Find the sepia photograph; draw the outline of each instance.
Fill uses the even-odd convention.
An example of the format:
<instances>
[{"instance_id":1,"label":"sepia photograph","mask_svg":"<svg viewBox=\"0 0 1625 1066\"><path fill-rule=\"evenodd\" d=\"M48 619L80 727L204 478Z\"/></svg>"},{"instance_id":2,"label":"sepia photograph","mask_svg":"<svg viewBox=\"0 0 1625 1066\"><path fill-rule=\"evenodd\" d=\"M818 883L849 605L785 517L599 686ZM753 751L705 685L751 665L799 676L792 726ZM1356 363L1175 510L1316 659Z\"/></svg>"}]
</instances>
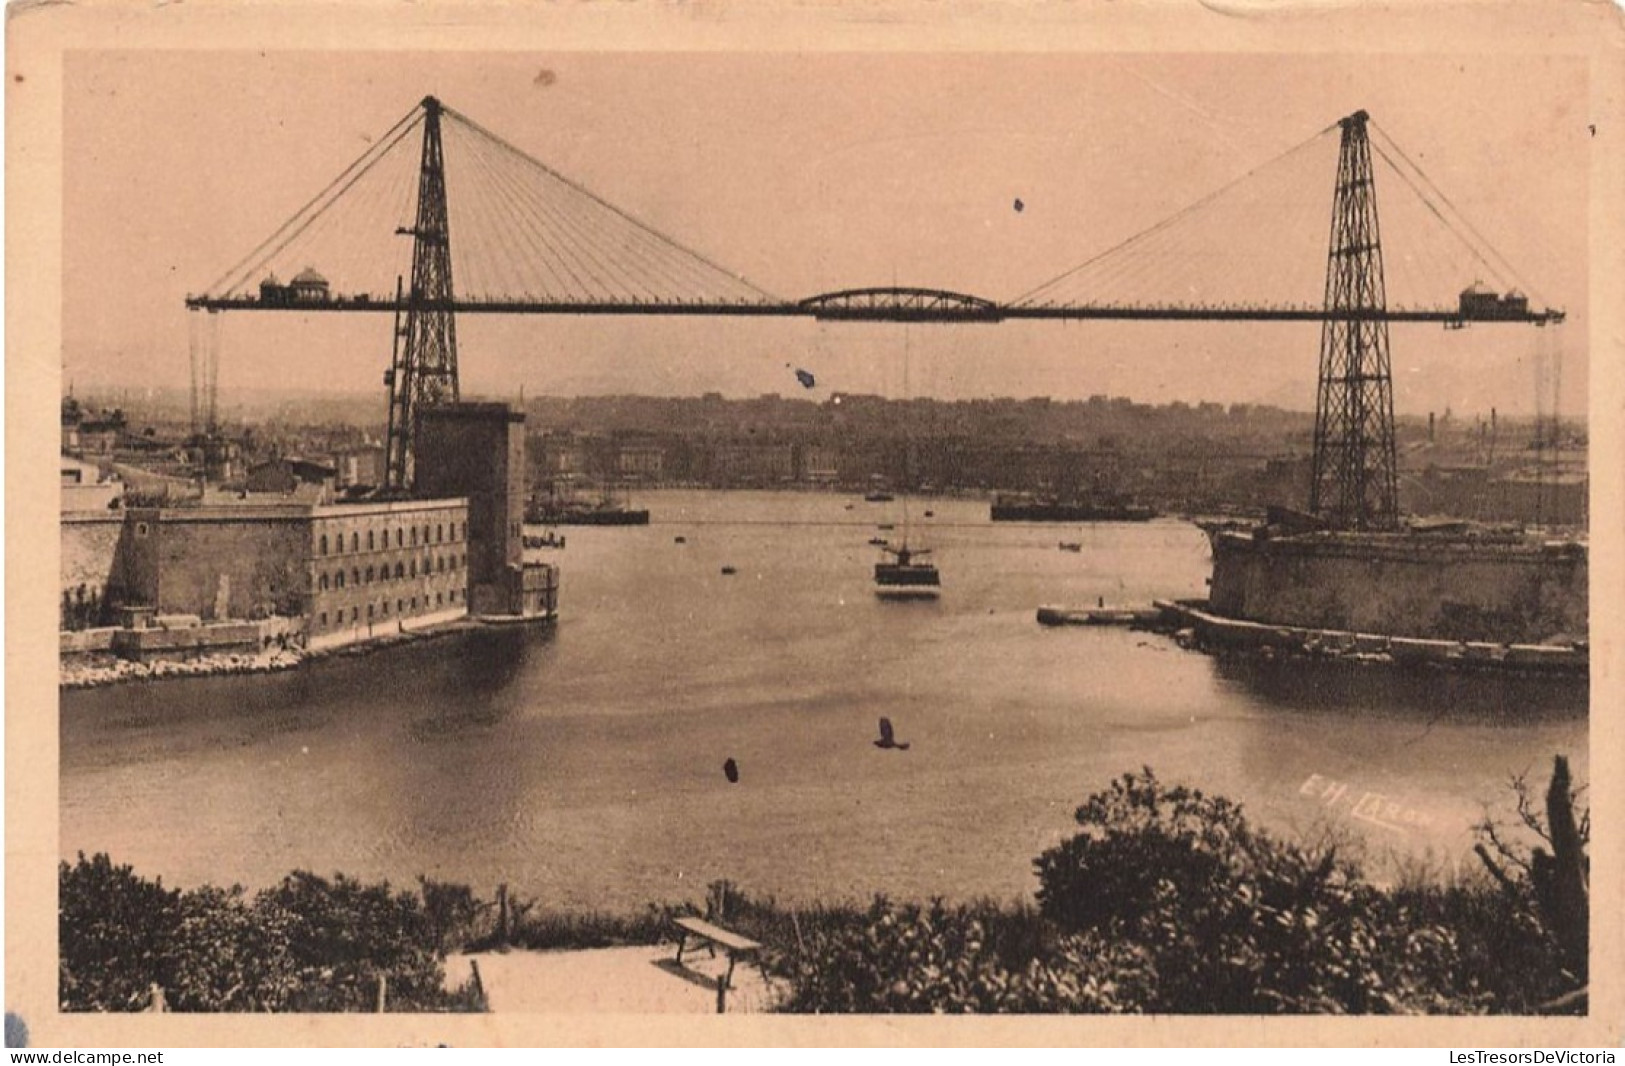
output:
<instances>
[{"instance_id":1,"label":"sepia photograph","mask_svg":"<svg viewBox=\"0 0 1625 1066\"><path fill-rule=\"evenodd\" d=\"M1602 73L1573 16L1547 46L1331 49L1340 17L1279 47L819 46L588 37L550 48L541 15L475 47L322 31L72 39L32 69L12 12L9 174L42 145L60 165L52 256L35 262L11 224L7 274L41 273L50 333L24 335L8 313L8 404L37 428L13 476L8 574L39 604L38 685L10 690L10 822L30 803L39 824L27 852L7 847L40 893L29 985L61 1042L89 1042L79 1020L138 1014L148 1039L193 1014L1484 1016L1618 1041L1618 897L1592 898L1593 785L1619 758L1597 748L1591 528L1617 553L1618 428L1592 425L1619 321L1596 227L1620 191L1598 180L1600 140L1620 137L1616 62ZM39 138L16 115L27 93L53 93L55 124ZM60 411L59 478L47 478L52 408ZM43 737L15 794L19 745Z\"/></svg>"}]
</instances>

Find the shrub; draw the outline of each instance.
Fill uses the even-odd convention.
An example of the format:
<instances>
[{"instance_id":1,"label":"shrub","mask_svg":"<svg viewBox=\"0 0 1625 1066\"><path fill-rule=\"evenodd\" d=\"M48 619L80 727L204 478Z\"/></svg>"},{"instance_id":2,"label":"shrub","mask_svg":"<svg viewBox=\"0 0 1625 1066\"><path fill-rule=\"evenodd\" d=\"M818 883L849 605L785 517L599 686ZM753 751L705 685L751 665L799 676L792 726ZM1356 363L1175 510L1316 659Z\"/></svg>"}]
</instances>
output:
<instances>
[{"instance_id":1,"label":"shrub","mask_svg":"<svg viewBox=\"0 0 1625 1066\"><path fill-rule=\"evenodd\" d=\"M250 905L239 887L224 890L207 886L180 895L179 919L168 954L168 975L163 982L168 1009L179 1011L284 1011L299 989L299 977L288 950L294 916L267 904Z\"/></svg>"},{"instance_id":2,"label":"shrub","mask_svg":"<svg viewBox=\"0 0 1625 1066\"><path fill-rule=\"evenodd\" d=\"M119 1011L142 1010L149 1002L153 983L164 984L173 976L168 952L180 920L179 893L135 875L131 866L115 866L105 853L87 860L81 852L75 865L59 864L59 999L63 1010Z\"/></svg>"},{"instance_id":3,"label":"shrub","mask_svg":"<svg viewBox=\"0 0 1625 1066\"><path fill-rule=\"evenodd\" d=\"M391 892L387 884L368 885L340 875L331 880L299 872L249 901L240 888L222 889L207 886L182 893L142 879L128 866L114 866L106 854L59 866L60 1003L67 1011L138 1011L152 1006L154 985L162 991L166 1008L178 1011L375 1011L380 977L385 978L388 1009L402 1011L481 1009L470 990L443 991L442 940L445 933L414 894ZM454 889L436 900L460 898ZM456 915L455 905L440 910Z\"/></svg>"},{"instance_id":4,"label":"shrub","mask_svg":"<svg viewBox=\"0 0 1625 1066\"><path fill-rule=\"evenodd\" d=\"M444 978L437 933L417 897L409 893L392 893L387 883L368 885L340 874L331 881L303 870L290 875L278 886L259 894L256 908L273 908L291 916L288 926L288 955L297 974L298 991L290 1000L290 1009L305 1011L360 1011L376 1009L379 977L387 978L387 1005L394 1010L434 1009L440 1000Z\"/></svg>"},{"instance_id":5,"label":"shrub","mask_svg":"<svg viewBox=\"0 0 1625 1066\"><path fill-rule=\"evenodd\" d=\"M1334 848L1309 848L1282 842L1249 825L1237 803L1181 786L1166 787L1148 770L1120 778L1077 810L1081 833L1038 857L1040 912L1063 930L1138 946L1155 976L1140 1008L1164 1013L1362 1012L1428 1009L1410 980L1394 983L1392 961L1405 958L1437 971L1454 966L1455 942L1449 931L1431 927L1397 930L1382 922L1381 893L1360 880L1357 868L1338 860Z\"/></svg>"}]
</instances>

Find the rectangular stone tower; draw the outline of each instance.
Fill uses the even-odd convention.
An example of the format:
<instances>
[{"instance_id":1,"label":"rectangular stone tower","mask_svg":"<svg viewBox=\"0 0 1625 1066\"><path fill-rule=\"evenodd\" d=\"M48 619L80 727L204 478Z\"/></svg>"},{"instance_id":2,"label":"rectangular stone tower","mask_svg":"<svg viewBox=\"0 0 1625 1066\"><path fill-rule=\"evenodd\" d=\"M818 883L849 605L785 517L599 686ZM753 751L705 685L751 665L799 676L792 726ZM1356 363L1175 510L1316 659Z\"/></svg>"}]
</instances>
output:
<instances>
[{"instance_id":1,"label":"rectangular stone tower","mask_svg":"<svg viewBox=\"0 0 1625 1066\"><path fill-rule=\"evenodd\" d=\"M470 609L473 614L510 614L519 612L513 593L523 562L523 522L526 486L523 414L502 403L455 403L421 407L416 414L414 495L422 498L467 497L468 503L467 547Z\"/></svg>"}]
</instances>

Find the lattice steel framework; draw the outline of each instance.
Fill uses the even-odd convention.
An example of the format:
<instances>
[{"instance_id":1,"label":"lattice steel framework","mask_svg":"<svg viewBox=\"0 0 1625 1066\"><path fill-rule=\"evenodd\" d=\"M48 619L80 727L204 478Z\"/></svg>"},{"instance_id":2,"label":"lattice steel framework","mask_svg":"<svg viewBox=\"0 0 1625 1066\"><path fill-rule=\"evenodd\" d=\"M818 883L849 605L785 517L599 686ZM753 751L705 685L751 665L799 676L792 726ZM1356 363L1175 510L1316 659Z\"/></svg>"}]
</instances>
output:
<instances>
[{"instance_id":1,"label":"lattice steel framework","mask_svg":"<svg viewBox=\"0 0 1625 1066\"><path fill-rule=\"evenodd\" d=\"M1338 172L1328 256L1309 509L1336 529L1373 530L1394 529L1398 523L1397 487L1392 388L1383 264L1366 114L1363 110L1342 120Z\"/></svg>"},{"instance_id":2,"label":"lattice steel framework","mask_svg":"<svg viewBox=\"0 0 1625 1066\"><path fill-rule=\"evenodd\" d=\"M420 408L458 400L459 394L453 284L441 125L442 104L433 95L423 100L424 121L416 219L414 227L396 232L414 237L411 288L398 299L394 359L386 379L390 392L387 444L386 487L396 491L407 491L412 486L416 413Z\"/></svg>"}]
</instances>

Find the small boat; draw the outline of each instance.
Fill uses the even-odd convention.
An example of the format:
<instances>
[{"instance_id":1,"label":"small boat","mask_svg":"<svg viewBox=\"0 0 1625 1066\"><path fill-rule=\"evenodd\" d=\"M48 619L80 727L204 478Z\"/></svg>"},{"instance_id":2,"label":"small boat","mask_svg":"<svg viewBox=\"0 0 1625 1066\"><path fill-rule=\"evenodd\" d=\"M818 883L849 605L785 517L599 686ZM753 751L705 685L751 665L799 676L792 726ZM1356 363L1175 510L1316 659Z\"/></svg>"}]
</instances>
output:
<instances>
[{"instance_id":1,"label":"small boat","mask_svg":"<svg viewBox=\"0 0 1625 1066\"><path fill-rule=\"evenodd\" d=\"M884 547L889 543L886 538L879 536L874 536L869 539L868 543L872 546Z\"/></svg>"},{"instance_id":2,"label":"small boat","mask_svg":"<svg viewBox=\"0 0 1625 1066\"><path fill-rule=\"evenodd\" d=\"M892 523L882 523L877 525L877 529L884 531L890 531L895 529L895 525Z\"/></svg>"},{"instance_id":3,"label":"small boat","mask_svg":"<svg viewBox=\"0 0 1625 1066\"><path fill-rule=\"evenodd\" d=\"M725 576L735 575L737 572L737 568L731 565L726 565L721 568L721 574Z\"/></svg>"},{"instance_id":4,"label":"small boat","mask_svg":"<svg viewBox=\"0 0 1625 1066\"><path fill-rule=\"evenodd\" d=\"M1082 551L1082 544L1078 542L1066 542L1064 541L1059 543L1059 549L1063 551L1078 553Z\"/></svg>"},{"instance_id":5,"label":"small boat","mask_svg":"<svg viewBox=\"0 0 1625 1066\"><path fill-rule=\"evenodd\" d=\"M894 495L883 491L875 491L865 495L864 500L871 503L882 502L890 502L894 500Z\"/></svg>"},{"instance_id":6,"label":"small boat","mask_svg":"<svg viewBox=\"0 0 1625 1066\"><path fill-rule=\"evenodd\" d=\"M566 538L555 530L549 530L540 536L526 534L522 536L522 546L526 549L563 549L566 545Z\"/></svg>"},{"instance_id":7,"label":"small boat","mask_svg":"<svg viewBox=\"0 0 1625 1066\"><path fill-rule=\"evenodd\" d=\"M679 544L687 544L686 537L681 535L674 537L674 543Z\"/></svg>"},{"instance_id":8,"label":"small boat","mask_svg":"<svg viewBox=\"0 0 1625 1066\"><path fill-rule=\"evenodd\" d=\"M924 517L931 518L935 516L934 510L925 510L924 513Z\"/></svg>"},{"instance_id":9,"label":"small boat","mask_svg":"<svg viewBox=\"0 0 1625 1066\"><path fill-rule=\"evenodd\" d=\"M929 553L929 549L911 549L905 545L895 548L887 547L883 550L895 560L876 563L874 575L876 595L882 598L936 598L940 592L940 576L936 567L931 563L918 561L920 557Z\"/></svg>"}]
</instances>

